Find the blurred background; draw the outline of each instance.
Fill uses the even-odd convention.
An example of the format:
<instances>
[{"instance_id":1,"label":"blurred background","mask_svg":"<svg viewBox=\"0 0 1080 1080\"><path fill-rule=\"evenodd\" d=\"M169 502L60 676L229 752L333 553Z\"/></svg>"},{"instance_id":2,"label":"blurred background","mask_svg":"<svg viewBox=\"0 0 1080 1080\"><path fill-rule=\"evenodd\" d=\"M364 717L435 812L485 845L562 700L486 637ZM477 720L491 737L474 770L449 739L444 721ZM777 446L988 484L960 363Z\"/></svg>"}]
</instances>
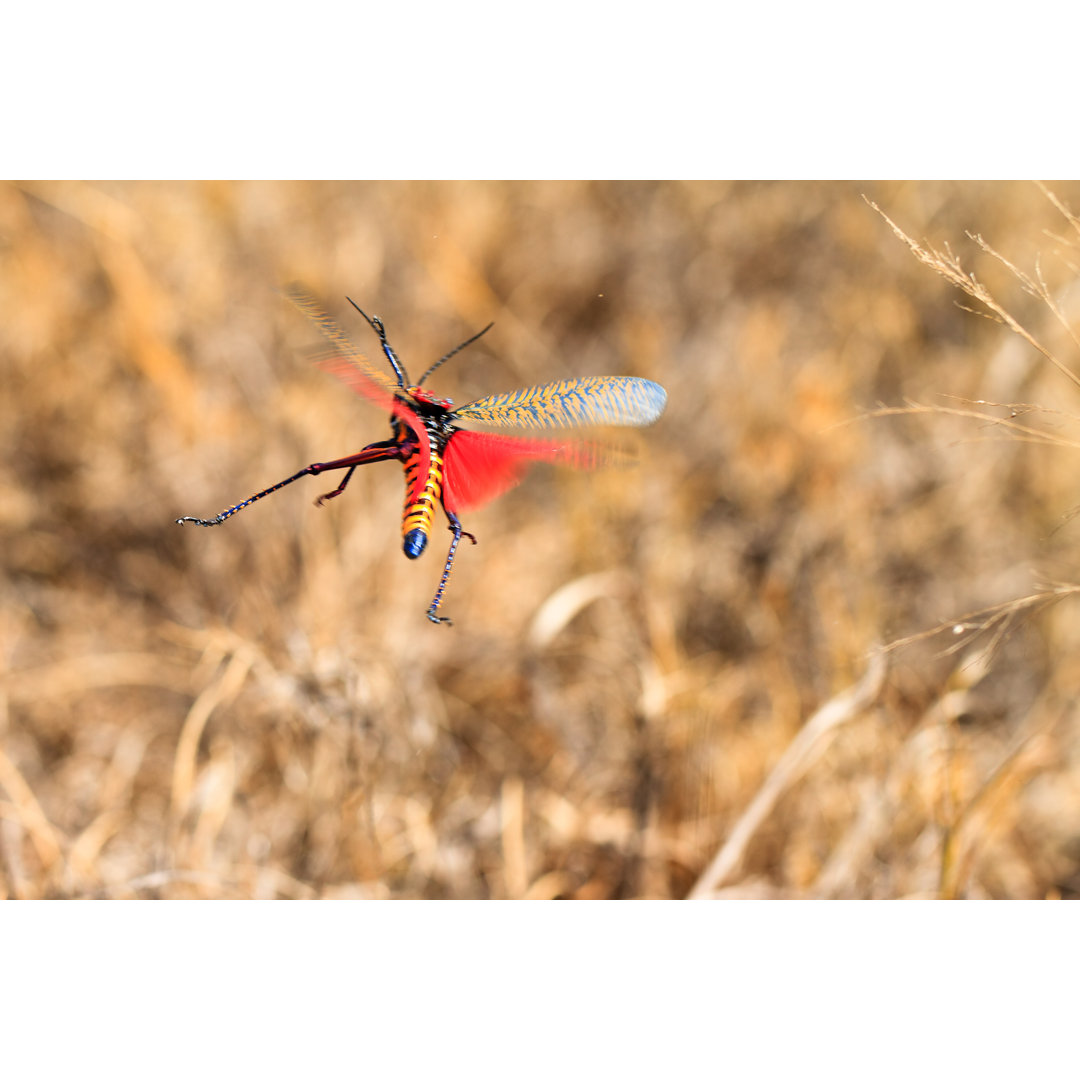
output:
<instances>
[{"instance_id":1,"label":"blurred background","mask_svg":"<svg viewBox=\"0 0 1080 1080\"><path fill-rule=\"evenodd\" d=\"M22 183L0 186L0 888L5 897L1050 897L1080 892L1080 639L1077 387L1052 361L1078 372L1079 184L997 183ZM344 298L380 315L412 376L493 319L495 328L430 379L432 391L460 402L549 380L596 374L644 375L668 389L666 414L641 434L638 466L592 473L535 469L520 487L463 520L479 543L461 547L443 607L452 629L425 620L450 537L438 523L428 554L412 563L401 552L402 471L392 463L360 469L342 498L313 507L338 476L303 479L212 530L175 526L178 515L210 516L311 463L345 455L390 434L386 416L309 362L320 337L280 292L300 280L378 363L375 339ZM951 250L1032 341L920 261L867 200L928 249Z\"/></svg>"}]
</instances>

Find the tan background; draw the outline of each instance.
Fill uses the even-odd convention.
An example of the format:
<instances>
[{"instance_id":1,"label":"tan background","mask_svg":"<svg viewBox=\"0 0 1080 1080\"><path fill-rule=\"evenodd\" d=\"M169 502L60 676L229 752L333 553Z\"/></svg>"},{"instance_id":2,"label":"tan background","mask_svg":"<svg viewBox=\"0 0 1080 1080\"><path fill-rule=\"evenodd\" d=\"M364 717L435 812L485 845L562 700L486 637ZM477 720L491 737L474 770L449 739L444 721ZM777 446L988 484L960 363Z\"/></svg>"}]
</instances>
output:
<instances>
[{"instance_id":1,"label":"tan background","mask_svg":"<svg viewBox=\"0 0 1080 1080\"><path fill-rule=\"evenodd\" d=\"M1038 265L1066 323L1074 324L1078 232L1035 184L596 184L30 183L0 186L0 894L11 896L685 897L727 841L723 864L699 892L743 896L1055 896L1080 890L1080 746L1077 739L1077 599L1017 610L1002 634L948 634L894 650L881 693L792 744L815 711L866 677L872 648L1035 593L1043 579L1078 579L1075 390L1042 356L920 263L862 198L872 199L912 236L952 250L1059 360L1080 370L1079 350L1046 303L964 235L976 231L1027 274ZM364 468L341 499L316 510L327 477L302 480L211 531L175 527L178 514L209 516L303 467L387 437L386 417L307 362L318 337L278 291L301 279L377 361L372 337L343 296L380 315L413 375L493 318L496 328L431 379L432 390L460 401L555 378L604 373L649 376L669 390L667 414L643 435L640 467L594 474L537 471L518 489L464 521L480 544L462 547L445 603L452 630L425 621L449 534L414 564L400 553L401 468ZM1052 435L1048 446L1011 438L988 420L945 414L866 418L877 404L963 408L975 399L1040 405L1016 419ZM1080 207L1080 185L1057 184L1049 190Z\"/></svg>"}]
</instances>

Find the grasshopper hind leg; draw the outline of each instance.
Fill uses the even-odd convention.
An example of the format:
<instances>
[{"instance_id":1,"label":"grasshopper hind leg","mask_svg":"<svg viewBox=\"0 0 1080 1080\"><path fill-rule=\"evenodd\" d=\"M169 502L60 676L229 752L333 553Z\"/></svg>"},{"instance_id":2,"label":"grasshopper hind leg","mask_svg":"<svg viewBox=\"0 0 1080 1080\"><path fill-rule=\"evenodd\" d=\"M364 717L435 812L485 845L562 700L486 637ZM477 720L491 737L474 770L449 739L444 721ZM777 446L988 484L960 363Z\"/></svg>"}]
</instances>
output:
<instances>
[{"instance_id":1,"label":"grasshopper hind leg","mask_svg":"<svg viewBox=\"0 0 1080 1080\"><path fill-rule=\"evenodd\" d=\"M450 530L453 536L444 569L437 590L426 614L431 623L439 624L452 625L452 620L448 617L437 614L452 568L458 545L462 537L466 537L475 545L477 541L474 535L464 530L459 519L451 511L446 511Z\"/></svg>"}]
</instances>

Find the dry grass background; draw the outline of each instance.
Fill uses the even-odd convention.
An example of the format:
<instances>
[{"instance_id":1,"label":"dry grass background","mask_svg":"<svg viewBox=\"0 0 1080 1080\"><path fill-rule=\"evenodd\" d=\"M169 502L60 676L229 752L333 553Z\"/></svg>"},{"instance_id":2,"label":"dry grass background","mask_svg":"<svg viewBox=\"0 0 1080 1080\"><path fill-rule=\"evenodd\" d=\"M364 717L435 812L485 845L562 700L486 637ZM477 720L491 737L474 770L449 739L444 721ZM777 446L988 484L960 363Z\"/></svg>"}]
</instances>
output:
<instances>
[{"instance_id":1,"label":"dry grass background","mask_svg":"<svg viewBox=\"0 0 1080 1080\"><path fill-rule=\"evenodd\" d=\"M1079 372L1077 232L1065 209L1029 184L598 184L30 183L0 186L0 581L0 893L10 897L297 897L1070 896L1080 890L1080 598L1039 581L1078 582L1077 388L1034 347L920 262L862 197L870 198L911 237L954 255L1055 360ZM445 545L412 564L400 552L401 469L387 464L360 471L344 497L316 510L326 477L303 480L211 531L175 527L178 514L210 515L306 465L387 437L385 417L306 361L317 335L278 292L298 278L377 356L345 293L380 315L413 374L493 318L496 328L432 379L433 389L458 401L555 378L607 372L653 377L670 392L666 416L644 434L641 467L590 475L537 471L519 489L464 521L480 543L462 548L445 603L452 630L425 621ZM891 649L887 673L872 651L947 623L958 629ZM1050 193L1077 207L1080 187L1063 183ZM977 231L1014 269L964 235ZM914 401L927 409L867 417ZM1000 605L1002 618L960 617Z\"/></svg>"}]
</instances>

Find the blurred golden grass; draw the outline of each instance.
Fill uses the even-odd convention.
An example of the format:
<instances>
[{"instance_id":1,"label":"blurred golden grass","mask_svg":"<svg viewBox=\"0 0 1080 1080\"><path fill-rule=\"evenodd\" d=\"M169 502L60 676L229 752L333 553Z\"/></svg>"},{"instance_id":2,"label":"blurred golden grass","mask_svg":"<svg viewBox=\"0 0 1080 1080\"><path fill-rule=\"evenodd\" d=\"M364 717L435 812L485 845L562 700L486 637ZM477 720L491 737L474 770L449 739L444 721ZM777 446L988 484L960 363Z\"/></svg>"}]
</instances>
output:
<instances>
[{"instance_id":1,"label":"blurred golden grass","mask_svg":"<svg viewBox=\"0 0 1080 1080\"><path fill-rule=\"evenodd\" d=\"M9 897L660 897L719 896L1072 896L1080 887L1076 544L1073 417L1078 354L1077 185L973 184L446 183L25 183L0 186L0 376L4 402L0 464L0 892ZM577 474L537 471L519 488L464 522L480 542L461 550L445 603L451 631L423 619L443 554L411 563L400 554L401 479L396 466L360 470L343 498L314 509L325 483L301 481L208 532L175 527L179 514L212 514L303 467L386 437L386 418L307 364L314 336L279 293L299 278L370 348L343 295L382 315L401 357L417 371L493 318L495 329L433 377L432 388L457 400L581 374L636 374L662 382L670 402L636 469ZM993 319L980 319L954 302L957 285Z\"/></svg>"}]
</instances>

